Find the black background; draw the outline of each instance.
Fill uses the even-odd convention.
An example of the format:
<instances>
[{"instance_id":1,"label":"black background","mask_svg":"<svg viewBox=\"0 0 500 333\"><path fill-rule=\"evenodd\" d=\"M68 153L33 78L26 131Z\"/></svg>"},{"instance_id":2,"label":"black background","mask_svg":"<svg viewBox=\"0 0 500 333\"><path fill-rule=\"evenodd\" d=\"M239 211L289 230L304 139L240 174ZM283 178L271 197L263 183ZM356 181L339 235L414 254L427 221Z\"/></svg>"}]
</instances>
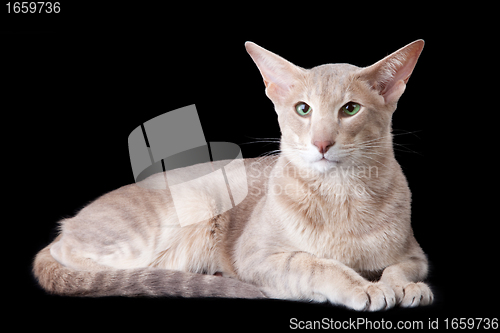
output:
<instances>
[{"instance_id":1,"label":"black background","mask_svg":"<svg viewBox=\"0 0 500 333\"><path fill-rule=\"evenodd\" d=\"M190 8L129 4L115 6L63 4L60 14L6 14L6 8L1 8L1 108L3 116L2 137L4 192L4 287L12 314L22 314L24 319L16 321L19 326L40 325L54 326L62 318L77 325L120 327L168 327L179 324L186 329L193 327L241 329L251 327L288 329L290 318L305 320L364 318L379 320L423 320L426 329L430 319L440 318L439 327L444 329L444 318L498 317L498 309L493 305L498 295L495 278L498 259L494 241L493 217L481 216L482 208L467 199L473 194L468 188L475 178L467 167L471 157L461 153L471 148L467 139L477 120L470 113L475 67L469 64L484 47L480 39L490 32L474 15L453 14L429 8L411 14L382 8L332 9L311 6L270 12L264 5L242 4L234 7L194 5ZM31 274L31 262L36 253L54 238L57 220L73 215L85 205L102 194L134 181L128 154L127 137L133 129L153 117L189 104L196 104L207 141L226 141L240 144L245 157L255 157L279 147L263 143L251 143L263 138L278 138L280 133L272 103L266 98L260 74L244 48L244 42L250 40L305 68L327 63L349 63L359 66L367 66L420 37L426 41L424 50L393 118L397 158L402 166L413 193L412 221L415 234L431 263L429 282L435 292L436 304L425 308L393 310L374 314L353 312L335 306L270 300L262 301L123 298L85 299L50 296L40 289Z\"/></svg>"}]
</instances>

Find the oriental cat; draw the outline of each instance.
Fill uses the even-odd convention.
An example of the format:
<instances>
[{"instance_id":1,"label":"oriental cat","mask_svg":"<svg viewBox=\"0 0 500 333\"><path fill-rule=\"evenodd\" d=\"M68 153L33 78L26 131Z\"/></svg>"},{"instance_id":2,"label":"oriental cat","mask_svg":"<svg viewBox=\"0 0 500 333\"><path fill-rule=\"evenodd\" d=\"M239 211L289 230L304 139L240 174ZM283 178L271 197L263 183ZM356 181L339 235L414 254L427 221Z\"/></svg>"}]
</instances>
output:
<instances>
[{"instance_id":1,"label":"oriental cat","mask_svg":"<svg viewBox=\"0 0 500 333\"><path fill-rule=\"evenodd\" d=\"M155 296L250 298L273 298L331 303L362 311L378 311L398 306L407 308L433 303L433 295L425 280L428 269L428 259L414 237L410 220L411 194L405 177L393 154L391 118L424 46L423 40L417 40L368 67L362 68L347 64L328 64L308 69L301 68L251 42L245 44L247 51L257 66L264 81L266 94L273 102L281 131L279 155L244 160L241 167L226 171L231 179L240 177L241 182L232 186L248 186L248 193L243 201L230 210L220 213L217 209L224 186L188 183L181 209L173 204L170 191L155 189L155 182L180 178L196 172L201 164L157 174L137 183L123 187L102 196L84 208L75 217L61 220L59 237L37 254L34 264L34 274L43 288L50 293L72 296ZM183 221L193 220L191 225L179 225L180 214Z\"/></svg>"}]
</instances>

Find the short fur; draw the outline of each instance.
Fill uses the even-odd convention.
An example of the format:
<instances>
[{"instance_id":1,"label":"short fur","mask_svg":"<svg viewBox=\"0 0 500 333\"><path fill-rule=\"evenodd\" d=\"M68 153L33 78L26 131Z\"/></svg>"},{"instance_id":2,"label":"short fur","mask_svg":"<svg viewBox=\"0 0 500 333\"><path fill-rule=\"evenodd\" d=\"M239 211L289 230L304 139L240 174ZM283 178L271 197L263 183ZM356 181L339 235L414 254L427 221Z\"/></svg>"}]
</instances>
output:
<instances>
[{"instance_id":1,"label":"short fur","mask_svg":"<svg viewBox=\"0 0 500 333\"><path fill-rule=\"evenodd\" d=\"M423 40L417 40L371 66L362 68L346 64L328 64L305 70L250 42L246 43L246 49L258 67L264 80L267 96L273 101L282 133L280 156L244 160L244 168L227 169L229 179L246 179L237 186L248 186L248 197L233 209L218 215L221 194L228 189L209 182L194 182L184 185L182 207L174 206L170 191L154 189L157 182L165 180L164 174L154 175L140 183L125 186L101 197L80 211L75 217L61 221L59 236L35 257L34 273L42 287L51 293L79 296L138 295L157 296L262 298L266 297L299 300L327 301L357 310L382 310L398 305L405 307L430 304L434 295L423 281L427 274L427 258L414 237L410 222L410 189L392 150L391 119L423 47ZM196 173L199 164L191 167L168 171L168 181ZM356 115L350 116L341 110L350 101L362 106ZM295 108L298 102L307 103L313 110L305 116L299 115ZM198 223L180 227L178 216Z\"/></svg>"}]
</instances>

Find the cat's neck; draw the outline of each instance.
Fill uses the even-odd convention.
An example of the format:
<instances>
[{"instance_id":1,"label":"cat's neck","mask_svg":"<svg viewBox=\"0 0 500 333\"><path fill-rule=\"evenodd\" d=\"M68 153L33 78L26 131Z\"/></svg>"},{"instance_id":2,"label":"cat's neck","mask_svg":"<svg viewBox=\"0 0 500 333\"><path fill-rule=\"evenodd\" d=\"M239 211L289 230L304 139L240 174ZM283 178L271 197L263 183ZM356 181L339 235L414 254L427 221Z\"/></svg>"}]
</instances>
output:
<instances>
[{"instance_id":1,"label":"cat's neck","mask_svg":"<svg viewBox=\"0 0 500 333\"><path fill-rule=\"evenodd\" d=\"M367 162L356 164L340 163L333 166L325 172L321 172L310 168L300 168L290 161L290 159L285 155L280 156L274 168L271 176L270 189L273 194L282 195L280 194L288 195L287 192L293 192L292 197L299 199L301 193L305 196L335 197L338 199L347 200L357 198L365 198L368 196L377 196L382 194L385 188L391 180L395 170L400 170L399 166L394 158L391 150L389 154L382 154L371 159Z\"/></svg>"}]
</instances>

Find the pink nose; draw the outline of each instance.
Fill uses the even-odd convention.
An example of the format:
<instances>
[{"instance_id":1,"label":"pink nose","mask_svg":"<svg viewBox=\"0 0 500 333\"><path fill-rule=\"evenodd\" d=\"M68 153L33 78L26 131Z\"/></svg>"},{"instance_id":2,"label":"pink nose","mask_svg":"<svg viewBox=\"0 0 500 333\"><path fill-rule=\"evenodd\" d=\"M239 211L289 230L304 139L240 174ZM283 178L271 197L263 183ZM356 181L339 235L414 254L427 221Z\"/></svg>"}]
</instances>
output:
<instances>
[{"instance_id":1,"label":"pink nose","mask_svg":"<svg viewBox=\"0 0 500 333\"><path fill-rule=\"evenodd\" d=\"M318 149L321 154L325 154L332 145L333 147L334 143L331 141L314 141L314 143L313 143Z\"/></svg>"}]
</instances>

